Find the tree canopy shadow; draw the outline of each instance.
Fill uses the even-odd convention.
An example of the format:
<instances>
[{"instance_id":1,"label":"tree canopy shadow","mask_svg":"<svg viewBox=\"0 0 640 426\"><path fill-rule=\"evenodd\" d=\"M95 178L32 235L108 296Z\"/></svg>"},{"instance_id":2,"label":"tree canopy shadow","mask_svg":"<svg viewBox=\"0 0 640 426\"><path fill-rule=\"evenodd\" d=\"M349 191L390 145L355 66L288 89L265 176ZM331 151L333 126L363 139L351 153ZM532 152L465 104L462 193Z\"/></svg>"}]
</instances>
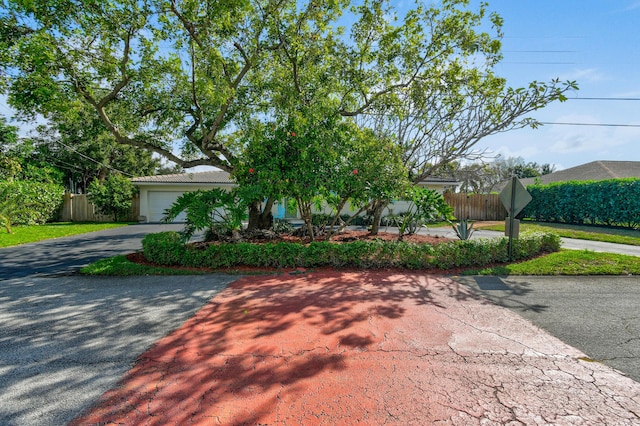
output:
<instances>
[{"instance_id":1,"label":"tree canopy shadow","mask_svg":"<svg viewBox=\"0 0 640 426\"><path fill-rule=\"evenodd\" d=\"M97 422L116 422L120 419L133 417L156 425L170 419L161 417L171 415L171 423L185 424L205 415L203 409L225 411L239 399L252 406L250 410L235 408L233 417L225 420L235 424L250 424L258 422L274 410L281 392L304 391L309 379L325 373L344 369L350 352L367 350L379 342L380 336L371 335L368 328L375 318L401 320L410 306L444 308L431 286L444 287L458 286L452 280L420 274L401 274L382 271L326 272L245 277L233 283L179 329L160 341L138 359L137 366L125 376L118 387L106 393L93 409L75 421L72 425ZM454 292L472 298L475 293L460 285ZM182 410L165 410L170 406L181 406Z\"/></svg>"}]
</instances>

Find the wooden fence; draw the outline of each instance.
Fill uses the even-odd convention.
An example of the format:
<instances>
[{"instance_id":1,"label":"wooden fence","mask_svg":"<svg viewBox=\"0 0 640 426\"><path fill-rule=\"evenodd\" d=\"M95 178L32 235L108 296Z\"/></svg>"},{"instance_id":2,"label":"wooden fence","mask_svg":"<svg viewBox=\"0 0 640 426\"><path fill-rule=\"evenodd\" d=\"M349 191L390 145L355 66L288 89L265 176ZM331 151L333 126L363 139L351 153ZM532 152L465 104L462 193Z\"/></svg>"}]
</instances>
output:
<instances>
[{"instance_id":1,"label":"wooden fence","mask_svg":"<svg viewBox=\"0 0 640 426\"><path fill-rule=\"evenodd\" d=\"M112 215L104 215L96 212L95 206L89 201L86 194L75 194L65 193L63 199L63 204L60 217L61 221L70 222L113 222ZM124 221L137 221L139 214L139 195L134 195L132 205L128 217L121 219Z\"/></svg>"},{"instance_id":2,"label":"wooden fence","mask_svg":"<svg viewBox=\"0 0 640 426\"><path fill-rule=\"evenodd\" d=\"M454 209L454 216L458 219L464 219L490 221L503 221L507 216L507 212L499 198L499 194L473 194L469 195L462 193L444 193L444 200Z\"/></svg>"}]
</instances>

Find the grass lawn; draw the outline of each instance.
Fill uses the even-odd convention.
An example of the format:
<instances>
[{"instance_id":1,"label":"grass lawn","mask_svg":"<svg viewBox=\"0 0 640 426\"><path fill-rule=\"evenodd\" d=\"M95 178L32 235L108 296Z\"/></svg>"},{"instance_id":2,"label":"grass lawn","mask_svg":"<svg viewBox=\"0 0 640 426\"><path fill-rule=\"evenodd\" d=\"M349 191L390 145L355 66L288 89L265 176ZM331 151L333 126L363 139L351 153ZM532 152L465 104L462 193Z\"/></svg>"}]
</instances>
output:
<instances>
[{"instance_id":1,"label":"grass lawn","mask_svg":"<svg viewBox=\"0 0 640 426\"><path fill-rule=\"evenodd\" d=\"M640 258L636 256L595 252L587 250L571 250L563 249L563 250L526 261L503 266L481 269L474 269L466 271L463 275L640 275Z\"/></svg>"},{"instance_id":2,"label":"grass lawn","mask_svg":"<svg viewBox=\"0 0 640 426\"><path fill-rule=\"evenodd\" d=\"M547 223L525 221L520 223L520 231L528 231L553 232L562 237L614 243L640 246L640 230L602 227ZM502 223L496 225L482 226L477 229L493 230L504 232L505 225Z\"/></svg>"},{"instance_id":3,"label":"grass lawn","mask_svg":"<svg viewBox=\"0 0 640 426\"><path fill-rule=\"evenodd\" d=\"M172 268L156 267L138 264L131 262L124 255L120 255L114 257L100 260L85 267L80 270L81 274L90 275L117 276L161 275L198 275L205 274L197 271L176 269Z\"/></svg>"},{"instance_id":4,"label":"grass lawn","mask_svg":"<svg viewBox=\"0 0 640 426\"><path fill-rule=\"evenodd\" d=\"M639 257L607 253L602 253L583 250L561 250L560 252L552 253L527 261L491 268L466 270L462 275L631 275L640 275L640 262ZM98 261L82 269L81 273L91 275L126 276L135 275L184 275L201 274L200 272L142 265L128 261L124 255ZM437 274L438 270L424 271Z\"/></svg>"},{"instance_id":5,"label":"grass lawn","mask_svg":"<svg viewBox=\"0 0 640 426\"><path fill-rule=\"evenodd\" d=\"M127 226L129 223L80 223L62 222L42 225L26 226L16 226L12 227L12 233L8 234L4 228L0 229L0 247L6 247L55 238L86 233L106 229L118 227Z\"/></svg>"}]
</instances>

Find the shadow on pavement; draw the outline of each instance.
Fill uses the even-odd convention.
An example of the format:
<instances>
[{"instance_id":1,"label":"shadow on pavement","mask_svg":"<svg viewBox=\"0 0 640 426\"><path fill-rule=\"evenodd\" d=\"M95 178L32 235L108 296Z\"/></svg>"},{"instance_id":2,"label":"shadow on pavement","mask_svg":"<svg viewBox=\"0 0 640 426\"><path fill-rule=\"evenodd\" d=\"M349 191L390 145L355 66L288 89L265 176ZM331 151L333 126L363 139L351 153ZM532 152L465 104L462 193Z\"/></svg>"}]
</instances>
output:
<instances>
[{"instance_id":1,"label":"shadow on pavement","mask_svg":"<svg viewBox=\"0 0 640 426\"><path fill-rule=\"evenodd\" d=\"M382 343L386 330L375 330L376 317L385 324L387 319L413 322L412 318L404 318L408 307L428 306L446 309L433 295L434 285L460 300L484 300L462 285L456 285L450 280L430 277L428 281L421 275L402 275L402 281L398 276L367 271L352 274L333 272L311 274L315 278L300 282L300 274L285 274L269 277L247 277L235 282L222 292L181 328L160 341L140 358L135 368L128 373L119 386L106 394L91 411L74 421L74 425L90 423L117 422L125 418L134 423L143 421L151 416L160 423L183 424L200 421L192 408L196 402L211 412L221 410L219 421L226 422L240 421L244 424L253 424L275 412L282 388L286 387L287 395L305 391L305 381L329 371L338 372L346 368L344 351L364 351ZM224 417L230 411L236 415Z\"/></svg>"},{"instance_id":2,"label":"shadow on pavement","mask_svg":"<svg viewBox=\"0 0 640 426\"><path fill-rule=\"evenodd\" d=\"M41 278L25 278L0 281L0 360L0 380L3 390L0 396L0 424L63 424L114 384L116 379L130 368L135 357L147 349L158 339L175 329L228 283L237 277L217 275L206 277L191 277L178 283L174 277L91 278L81 277Z\"/></svg>"}]
</instances>

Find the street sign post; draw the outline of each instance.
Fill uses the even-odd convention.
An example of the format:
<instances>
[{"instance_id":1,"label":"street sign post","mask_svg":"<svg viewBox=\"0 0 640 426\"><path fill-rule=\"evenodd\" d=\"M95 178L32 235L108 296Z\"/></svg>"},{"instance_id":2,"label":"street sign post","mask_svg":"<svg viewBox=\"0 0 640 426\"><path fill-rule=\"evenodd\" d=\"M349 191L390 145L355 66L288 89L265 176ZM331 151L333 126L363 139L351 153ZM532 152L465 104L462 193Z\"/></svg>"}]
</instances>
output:
<instances>
[{"instance_id":1,"label":"street sign post","mask_svg":"<svg viewBox=\"0 0 640 426\"><path fill-rule=\"evenodd\" d=\"M508 220L509 222L507 228L508 228L509 242L509 259L511 262L513 255L513 243L515 223L515 216L521 212L528 203L532 200L532 197L515 175L499 195L501 201L509 215Z\"/></svg>"}]
</instances>

